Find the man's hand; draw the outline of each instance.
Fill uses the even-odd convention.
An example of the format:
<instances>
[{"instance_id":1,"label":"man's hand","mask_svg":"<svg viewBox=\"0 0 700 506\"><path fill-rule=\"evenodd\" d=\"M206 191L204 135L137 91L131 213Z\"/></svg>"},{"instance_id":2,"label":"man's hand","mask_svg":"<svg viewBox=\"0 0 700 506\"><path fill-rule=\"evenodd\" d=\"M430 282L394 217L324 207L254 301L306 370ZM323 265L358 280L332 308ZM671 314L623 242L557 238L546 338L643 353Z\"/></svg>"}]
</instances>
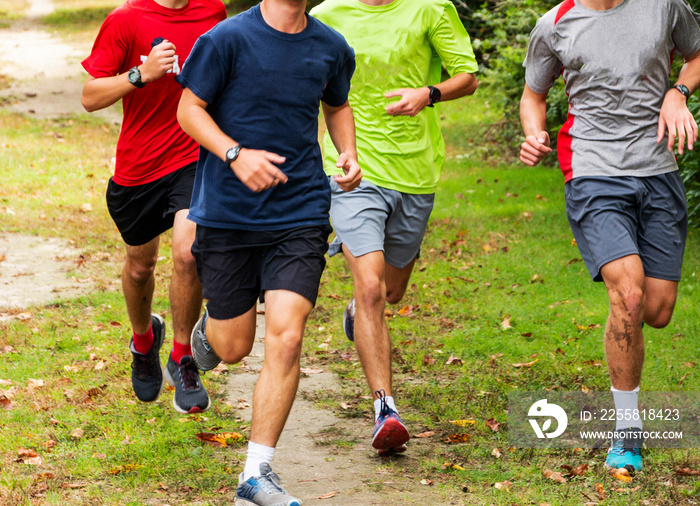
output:
<instances>
[{"instance_id":1,"label":"man's hand","mask_svg":"<svg viewBox=\"0 0 700 506\"><path fill-rule=\"evenodd\" d=\"M538 164L547 154L551 152L549 135L546 131L542 131L535 135L527 136L525 140L521 145L520 156L520 160L527 165L534 166Z\"/></svg>"},{"instance_id":2,"label":"man's hand","mask_svg":"<svg viewBox=\"0 0 700 506\"><path fill-rule=\"evenodd\" d=\"M146 83L155 81L160 78L173 68L175 60L176 49L175 45L166 39L159 44L153 47L146 60L139 68L142 82Z\"/></svg>"},{"instance_id":3,"label":"man's hand","mask_svg":"<svg viewBox=\"0 0 700 506\"><path fill-rule=\"evenodd\" d=\"M698 137L698 126L693 116L688 109L685 96L676 89L672 88L666 93L660 112L658 123L657 140L657 144L662 142L666 129L668 132L668 141L667 146L668 150L672 152L677 136L678 142L678 153L683 154L686 141L689 150L693 150L693 145Z\"/></svg>"},{"instance_id":4,"label":"man's hand","mask_svg":"<svg viewBox=\"0 0 700 506\"><path fill-rule=\"evenodd\" d=\"M335 175L334 180L343 191L350 191L359 186L362 178L362 175L360 167L356 159L352 156L346 153L341 153L338 158L336 165L336 167L343 169L345 175Z\"/></svg>"},{"instance_id":5,"label":"man's hand","mask_svg":"<svg viewBox=\"0 0 700 506\"><path fill-rule=\"evenodd\" d=\"M288 178L275 164L279 165L285 162L285 157L279 155L268 151L242 148L236 161L231 163L231 168L244 185L254 192L260 192L275 186L280 183L286 183Z\"/></svg>"},{"instance_id":6,"label":"man's hand","mask_svg":"<svg viewBox=\"0 0 700 506\"><path fill-rule=\"evenodd\" d=\"M399 101L390 104L385 107L386 113L393 116L402 115L407 115L412 117L416 115L423 109L431 103L429 97L430 91L426 86L421 88L404 88L387 92L384 96L387 98L396 97L402 97Z\"/></svg>"}]
</instances>

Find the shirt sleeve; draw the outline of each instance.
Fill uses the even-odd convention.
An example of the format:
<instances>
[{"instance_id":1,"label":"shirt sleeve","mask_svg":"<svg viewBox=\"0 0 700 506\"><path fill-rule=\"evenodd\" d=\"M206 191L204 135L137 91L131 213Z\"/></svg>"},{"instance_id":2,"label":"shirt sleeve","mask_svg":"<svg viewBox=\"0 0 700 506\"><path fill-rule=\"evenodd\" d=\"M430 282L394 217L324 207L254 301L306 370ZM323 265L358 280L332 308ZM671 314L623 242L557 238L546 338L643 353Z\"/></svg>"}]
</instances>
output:
<instances>
[{"instance_id":1,"label":"shirt sleeve","mask_svg":"<svg viewBox=\"0 0 700 506\"><path fill-rule=\"evenodd\" d=\"M333 107L337 107L345 103L348 99L352 75L354 74L355 66L355 62L354 51L346 44L344 55L336 73L330 78L324 90L322 97L322 101Z\"/></svg>"},{"instance_id":2,"label":"shirt sleeve","mask_svg":"<svg viewBox=\"0 0 700 506\"><path fill-rule=\"evenodd\" d=\"M525 81L530 89L536 93L541 94L547 93L561 73L563 65L554 53L548 43L550 31L546 29L547 25L551 21L547 17L539 19L530 36L526 58L524 64L526 71Z\"/></svg>"},{"instance_id":3,"label":"shirt sleeve","mask_svg":"<svg viewBox=\"0 0 700 506\"><path fill-rule=\"evenodd\" d=\"M199 98L208 104L212 104L223 91L230 77L230 71L232 63L231 59L222 57L216 47L209 32L199 37L176 80L184 88L188 88Z\"/></svg>"},{"instance_id":4,"label":"shirt sleeve","mask_svg":"<svg viewBox=\"0 0 700 506\"><path fill-rule=\"evenodd\" d=\"M125 12L118 9L109 14L99 31L90 54L81 64L92 77L98 78L115 76L122 71L128 52L128 44L132 37L132 27L136 25L136 21L129 21Z\"/></svg>"},{"instance_id":5,"label":"shirt sleeve","mask_svg":"<svg viewBox=\"0 0 700 506\"><path fill-rule=\"evenodd\" d=\"M689 58L696 54L700 49L700 27L698 24L698 18L686 1L682 0L671 0L670 5L672 9L672 14L670 18L673 24L671 28L671 35L674 45L674 51L684 58Z\"/></svg>"},{"instance_id":6,"label":"shirt sleeve","mask_svg":"<svg viewBox=\"0 0 700 506\"><path fill-rule=\"evenodd\" d=\"M442 6L443 10L437 22L429 31L429 36L431 45L438 55L445 66L450 76L463 73L477 73L478 67L468 33L464 27L453 4L447 1Z\"/></svg>"}]
</instances>

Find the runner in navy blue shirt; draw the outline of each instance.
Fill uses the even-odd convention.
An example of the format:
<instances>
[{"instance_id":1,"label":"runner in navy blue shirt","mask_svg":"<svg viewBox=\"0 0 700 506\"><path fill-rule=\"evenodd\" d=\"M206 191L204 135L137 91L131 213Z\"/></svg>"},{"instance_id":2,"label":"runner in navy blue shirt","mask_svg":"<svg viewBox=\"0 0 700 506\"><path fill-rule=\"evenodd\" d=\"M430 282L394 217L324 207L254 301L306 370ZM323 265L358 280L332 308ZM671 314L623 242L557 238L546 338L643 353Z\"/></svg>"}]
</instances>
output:
<instances>
[{"instance_id":1,"label":"runner in navy blue shirt","mask_svg":"<svg viewBox=\"0 0 700 506\"><path fill-rule=\"evenodd\" d=\"M209 370L221 362L236 363L249 354L255 338L257 297L266 302L265 361L253 396L253 417L246 465L240 479L236 496L255 504L302 504L281 487L269 465L295 396L300 372L300 350L305 323L316 299L328 247L330 190L323 168L318 141L318 111L321 104L328 130L340 154L336 165L344 171L334 179L345 192L358 186L362 175L356 157L354 119L347 99L355 64L353 51L338 33L305 13L305 0L264 0L261 4L222 23L199 39L177 80L185 87L177 116L183 129L201 145L189 218L198 224L193 251L208 308L192 334L193 355L200 369Z\"/></svg>"}]
</instances>

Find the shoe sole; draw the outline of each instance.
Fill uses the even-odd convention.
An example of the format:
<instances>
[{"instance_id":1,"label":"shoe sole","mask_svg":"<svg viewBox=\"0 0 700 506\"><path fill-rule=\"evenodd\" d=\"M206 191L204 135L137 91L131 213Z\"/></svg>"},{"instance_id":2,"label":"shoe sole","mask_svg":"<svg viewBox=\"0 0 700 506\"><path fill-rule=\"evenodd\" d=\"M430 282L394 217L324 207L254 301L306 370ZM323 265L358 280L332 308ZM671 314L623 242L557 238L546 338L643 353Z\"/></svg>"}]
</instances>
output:
<instances>
[{"instance_id":1,"label":"shoe sole","mask_svg":"<svg viewBox=\"0 0 700 506\"><path fill-rule=\"evenodd\" d=\"M398 451L411 438L405 426L399 421L394 418L389 418L385 423L381 430L373 437L372 443L372 447L381 452L392 451L390 450Z\"/></svg>"},{"instance_id":2,"label":"shoe sole","mask_svg":"<svg viewBox=\"0 0 700 506\"><path fill-rule=\"evenodd\" d=\"M190 339L192 354L195 364L201 371L208 371L213 369L221 363L220 357L217 361L207 364L203 364L201 360L198 360L197 354L204 354L205 356L209 354L206 350L202 350L203 345L200 338L197 335L198 329L203 322L204 317L202 317L193 328Z\"/></svg>"},{"instance_id":3,"label":"shoe sole","mask_svg":"<svg viewBox=\"0 0 700 506\"><path fill-rule=\"evenodd\" d=\"M349 341L354 342L354 318L351 324L352 328L348 332L348 325L347 321L349 317L349 312L347 306L343 313L342 324L344 333Z\"/></svg>"},{"instance_id":4,"label":"shoe sole","mask_svg":"<svg viewBox=\"0 0 700 506\"><path fill-rule=\"evenodd\" d=\"M637 472L641 472L642 468L638 469L633 465L632 464L628 464L624 466L620 467L615 467L611 466L606 463L604 463L604 468L609 471L615 470L618 469L626 469L630 475L631 476L632 476Z\"/></svg>"},{"instance_id":5,"label":"shoe sole","mask_svg":"<svg viewBox=\"0 0 700 506\"><path fill-rule=\"evenodd\" d=\"M203 409L196 406L193 407L188 410L186 410L178 405L176 401L175 395L173 395L173 399L172 403L174 408L178 413L185 414L189 414L200 413L205 411L209 409L211 405L211 400L209 397L207 406ZM164 377L167 382L171 387L175 388L175 383L174 379L171 375L169 370L165 367L164 373Z\"/></svg>"},{"instance_id":6,"label":"shoe sole","mask_svg":"<svg viewBox=\"0 0 700 506\"><path fill-rule=\"evenodd\" d=\"M236 496L234 504L236 506L259 506L258 504L242 498ZM299 501L294 501L290 502L289 502L284 506L301 506L303 502Z\"/></svg>"},{"instance_id":7,"label":"shoe sole","mask_svg":"<svg viewBox=\"0 0 700 506\"><path fill-rule=\"evenodd\" d=\"M383 457L386 456L391 456L396 454L405 452L407 449L406 445L402 445L402 446L396 448L392 448L387 450L377 450L378 455Z\"/></svg>"}]
</instances>

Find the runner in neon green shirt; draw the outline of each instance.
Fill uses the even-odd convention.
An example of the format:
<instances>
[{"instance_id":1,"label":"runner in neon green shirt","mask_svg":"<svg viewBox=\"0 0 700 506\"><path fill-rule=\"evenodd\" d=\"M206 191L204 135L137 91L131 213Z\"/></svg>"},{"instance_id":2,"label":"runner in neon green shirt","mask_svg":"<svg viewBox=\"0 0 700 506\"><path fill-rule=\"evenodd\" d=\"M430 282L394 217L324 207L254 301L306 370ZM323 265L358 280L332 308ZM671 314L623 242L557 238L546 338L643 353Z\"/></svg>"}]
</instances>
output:
<instances>
[{"instance_id":1,"label":"runner in neon green shirt","mask_svg":"<svg viewBox=\"0 0 700 506\"><path fill-rule=\"evenodd\" d=\"M343 192L330 180L332 194L331 220L337 235L328 254L344 253L353 275L354 297L346 308L343 318L345 333L355 344L375 402L375 427L372 445L382 454L404 450L409 435L396 410L391 387L391 342L384 317L385 302L398 303L404 295L427 225L445 154L444 142L440 130L437 102L456 99L474 93L478 84L473 74L478 69L468 36L450 0L327 0L311 11L312 15L341 33L356 53L356 71L352 80L349 101L355 116L358 159L363 172L363 183L351 192ZM329 135L323 142L326 172L329 176L339 172L334 163L337 158ZM451 77L440 83L442 63Z\"/></svg>"}]
</instances>

